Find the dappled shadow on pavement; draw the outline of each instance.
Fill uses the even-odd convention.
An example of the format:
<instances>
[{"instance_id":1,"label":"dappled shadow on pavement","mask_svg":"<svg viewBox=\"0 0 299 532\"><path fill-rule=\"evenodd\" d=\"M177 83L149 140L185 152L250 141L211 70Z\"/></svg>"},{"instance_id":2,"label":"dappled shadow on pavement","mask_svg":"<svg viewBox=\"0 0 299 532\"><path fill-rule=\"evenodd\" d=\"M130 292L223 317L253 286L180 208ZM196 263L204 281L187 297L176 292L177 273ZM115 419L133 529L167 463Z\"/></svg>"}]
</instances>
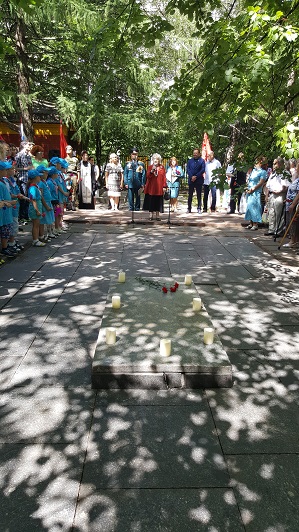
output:
<instances>
[{"instance_id":1,"label":"dappled shadow on pavement","mask_svg":"<svg viewBox=\"0 0 299 532\"><path fill-rule=\"evenodd\" d=\"M16 266L13 280L2 283L3 306L1 313L0 486L0 527L6 531L129 531L233 531L296 531L298 525L299 465L298 408L299 380L298 343L299 335L298 305L286 302L282 296L290 286L284 272L270 268L271 278L261 280L263 256L251 245L201 237L193 232L178 235L152 234L135 231L108 233L102 231L71 236L39 265L28 282L18 279ZM198 290L233 365L234 385L232 389L188 391L180 390L122 390L92 391L90 383L91 361L105 306L110 280L121 267L130 275L159 275L162 268L174 276L182 260L181 273L187 273L188 255L198 264L192 266ZM246 261L236 257L239 245L244 251ZM237 282L234 276L236 261L240 267ZM130 245L132 250L140 248L143 253L130 253ZM225 275L221 269L223 257L226 265Z\"/></svg>"}]
</instances>

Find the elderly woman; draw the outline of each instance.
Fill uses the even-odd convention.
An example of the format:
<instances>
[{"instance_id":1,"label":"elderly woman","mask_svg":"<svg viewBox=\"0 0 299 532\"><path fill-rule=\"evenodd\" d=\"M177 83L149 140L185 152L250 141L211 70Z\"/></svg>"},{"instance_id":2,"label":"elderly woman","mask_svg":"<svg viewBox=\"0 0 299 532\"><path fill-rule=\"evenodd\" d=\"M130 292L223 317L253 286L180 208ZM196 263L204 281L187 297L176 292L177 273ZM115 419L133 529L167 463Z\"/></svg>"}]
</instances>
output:
<instances>
[{"instance_id":1,"label":"elderly woman","mask_svg":"<svg viewBox=\"0 0 299 532\"><path fill-rule=\"evenodd\" d=\"M156 153L152 157L152 164L148 168L146 176L146 182L144 190L145 196L144 201L143 210L148 210L150 214L149 220L153 220L153 213L156 212L156 220L160 220L159 213L164 212L163 195L164 191L167 187L165 167L162 164L162 159L160 155Z\"/></svg>"},{"instance_id":2,"label":"elderly woman","mask_svg":"<svg viewBox=\"0 0 299 532\"><path fill-rule=\"evenodd\" d=\"M177 212L178 206L178 198L180 186L180 180L183 176L183 172L182 168L178 164L176 157L172 157L170 160L169 166L166 173L167 186L168 186L170 194L170 203L172 212Z\"/></svg>"},{"instance_id":3,"label":"elderly woman","mask_svg":"<svg viewBox=\"0 0 299 532\"><path fill-rule=\"evenodd\" d=\"M42 165L46 167L48 167L48 163L47 159L44 158L44 149L39 145L34 145L31 149L32 162L32 166L33 166L35 170L38 166Z\"/></svg>"},{"instance_id":4,"label":"elderly woman","mask_svg":"<svg viewBox=\"0 0 299 532\"><path fill-rule=\"evenodd\" d=\"M108 195L110 202L112 211L119 211L119 204L121 193L122 188L123 190L123 169L119 161L118 155L115 152L110 154L109 162L105 169L105 177L106 187L108 190Z\"/></svg>"},{"instance_id":5,"label":"elderly woman","mask_svg":"<svg viewBox=\"0 0 299 532\"><path fill-rule=\"evenodd\" d=\"M262 217L261 194L263 187L267 180L267 159L264 157L259 157L256 161L256 163L249 177L248 183L247 198L247 207L245 215L245 220L249 220L249 225L245 228L252 230L258 230L258 223L262 223Z\"/></svg>"}]
</instances>

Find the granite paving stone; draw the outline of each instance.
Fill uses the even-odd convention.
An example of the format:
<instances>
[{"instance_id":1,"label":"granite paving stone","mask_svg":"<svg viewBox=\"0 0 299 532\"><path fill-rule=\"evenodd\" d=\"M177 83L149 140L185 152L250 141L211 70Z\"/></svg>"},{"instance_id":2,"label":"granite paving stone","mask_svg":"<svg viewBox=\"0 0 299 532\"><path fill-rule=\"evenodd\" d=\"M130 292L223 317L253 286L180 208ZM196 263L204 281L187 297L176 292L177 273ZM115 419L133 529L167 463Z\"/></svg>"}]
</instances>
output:
<instances>
[{"instance_id":1,"label":"granite paving stone","mask_svg":"<svg viewBox=\"0 0 299 532\"><path fill-rule=\"evenodd\" d=\"M22 356L6 357L1 356L0 361L0 388L1 392L9 388L12 378L18 367L22 361Z\"/></svg>"},{"instance_id":2,"label":"granite paving stone","mask_svg":"<svg viewBox=\"0 0 299 532\"><path fill-rule=\"evenodd\" d=\"M86 255L76 271L76 274L83 275L101 275L102 277L109 278L111 274L116 273L120 268L122 258L120 253L99 253L98 259L91 255Z\"/></svg>"},{"instance_id":3,"label":"granite paving stone","mask_svg":"<svg viewBox=\"0 0 299 532\"><path fill-rule=\"evenodd\" d=\"M37 348L37 345L33 343L30 351L15 372L9 383L11 387L30 386L34 389L38 386L65 386L69 388L77 386L84 386L88 389L91 389L91 361L90 354L83 348L75 350L75 354L70 353L60 353L58 349L47 356L44 354L40 355ZM71 347L74 344L70 342ZM48 348L51 349L51 344Z\"/></svg>"},{"instance_id":4,"label":"granite paving stone","mask_svg":"<svg viewBox=\"0 0 299 532\"><path fill-rule=\"evenodd\" d=\"M2 309L13 296L18 292L23 285L22 283L14 283L10 282L9 284L0 284L0 309ZM1 270L0 273L1 275Z\"/></svg>"},{"instance_id":5,"label":"granite paving stone","mask_svg":"<svg viewBox=\"0 0 299 532\"><path fill-rule=\"evenodd\" d=\"M25 386L3 392L0 399L0 443L62 443L75 444L82 448L86 447L94 400L94 391L82 388L43 387L38 384L35 389Z\"/></svg>"},{"instance_id":6,"label":"granite paving stone","mask_svg":"<svg viewBox=\"0 0 299 532\"><path fill-rule=\"evenodd\" d=\"M43 530L52 531L62 530L66 531L71 529L75 511L83 464L84 452L77 443L71 444L36 444L32 445L14 444L0 444L0 516L1 528L6 531L39 532Z\"/></svg>"},{"instance_id":7,"label":"granite paving stone","mask_svg":"<svg viewBox=\"0 0 299 532\"><path fill-rule=\"evenodd\" d=\"M229 253L225 250L223 249L221 250L208 253L207 251L205 252L201 252L196 249L196 250L201 258L204 262L206 264L221 265L225 264L229 265L230 264L234 265L236 262L235 258Z\"/></svg>"},{"instance_id":8,"label":"granite paving stone","mask_svg":"<svg viewBox=\"0 0 299 532\"><path fill-rule=\"evenodd\" d=\"M95 489L112 488L156 488L209 487L227 487L229 480L219 444L215 433L212 419L206 401L190 406L182 405L179 409L175 406L135 406L113 405L106 407L97 407L94 412L94 418L83 477L83 483L93 484Z\"/></svg>"},{"instance_id":9,"label":"granite paving stone","mask_svg":"<svg viewBox=\"0 0 299 532\"><path fill-rule=\"evenodd\" d=\"M231 283L238 281L244 281L250 278L250 274L243 265L239 264L234 264L232 260L232 263L223 265L219 263L217 264L213 264L212 266L216 280L220 283L224 281Z\"/></svg>"},{"instance_id":10,"label":"granite paving stone","mask_svg":"<svg viewBox=\"0 0 299 532\"><path fill-rule=\"evenodd\" d=\"M299 516L298 500L299 496L299 456L284 454L252 455L231 456L227 457L229 470L232 480L231 484L234 490L246 532L283 531L295 532L298 528Z\"/></svg>"},{"instance_id":11,"label":"granite paving stone","mask_svg":"<svg viewBox=\"0 0 299 532\"><path fill-rule=\"evenodd\" d=\"M251 349L259 349L261 339L264 340L258 325L255 331L247 327L246 323L239 319L233 315L227 318L218 315L214 315L211 312L211 319L214 327L225 349L229 349L229 348L242 350ZM271 335L266 326L265 332Z\"/></svg>"},{"instance_id":12,"label":"granite paving stone","mask_svg":"<svg viewBox=\"0 0 299 532\"><path fill-rule=\"evenodd\" d=\"M94 223L72 223L68 232L42 249L28 247L15 259L0 268L1 347L0 362L0 530L85 532L103 530L121 532L203 530L207 531L294 532L298 529L299 373L299 322L298 257L293 253L281 252L258 231L254 236L239 228L242 218L220 215L200 217L206 227L168 226L166 212L162 222L137 226ZM121 269L126 271L128 286L134 277L165 277L183 283L185 273L193 273L193 292L200 295L204 306L202 316L194 325L196 331L199 324L211 319L228 358L234 383L231 389L185 389L188 374L170 373L157 363L153 376L145 372L125 375L127 380L135 379L137 386L159 377L162 389L120 389L92 390L92 362L110 285L118 291L117 276ZM160 301L153 302L152 319L145 313L144 295L129 293L136 313L129 316L123 307L112 315L114 325L124 333L132 330L129 346L137 352L142 364L152 342L181 308L175 299L166 316ZM181 336L181 349L190 357L190 339L188 335L191 308L187 308L176 328ZM105 377L119 384L125 376L106 371ZM30 227L22 231L23 244L31 240ZM117 223L129 217L125 211L118 217L108 216ZM199 219L195 213L189 218L193 224ZM180 223L188 218L181 213L177 217ZM220 379L226 376L225 372L215 375ZM81 214L89 219L88 211Z\"/></svg>"},{"instance_id":13,"label":"granite paving stone","mask_svg":"<svg viewBox=\"0 0 299 532\"><path fill-rule=\"evenodd\" d=\"M177 262L173 263L169 261L170 272L172 276L182 275L182 273L186 273L189 274L191 268L191 273L193 278L193 282L196 284L201 283L199 284L216 285L216 279L212 268L200 265L195 267L193 272L192 269L193 266L189 264L184 268L184 272L180 272L180 268Z\"/></svg>"},{"instance_id":14,"label":"granite paving stone","mask_svg":"<svg viewBox=\"0 0 299 532\"><path fill-rule=\"evenodd\" d=\"M183 530L190 532L206 531L211 530L215 531L240 532L244 531L233 491L229 489L218 488L210 489L159 489L101 490L94 493L90 487L84 487L81 493L75 519L74 532L85 530L92 532L111 532L109 531L120 532L131 530L139 530L143 532L153 532L153 530L167 532L179 532Z\"/></svg>"},{"instance_id":15,"label":"granite paving stone","mask_svg":"<svg viewBox=\"0 0 299 532\"><path fill-rule=\"evenodd\" d=\"M297 405L299 397L297 391L291 392L274 377L268 375L266 379L259 382L249 382L241 386L236 384L232 389L224 390L205 390L212 410L220 441L225 454L288 453L299 453L299 422Z\"/></svg>"}]
</instances>

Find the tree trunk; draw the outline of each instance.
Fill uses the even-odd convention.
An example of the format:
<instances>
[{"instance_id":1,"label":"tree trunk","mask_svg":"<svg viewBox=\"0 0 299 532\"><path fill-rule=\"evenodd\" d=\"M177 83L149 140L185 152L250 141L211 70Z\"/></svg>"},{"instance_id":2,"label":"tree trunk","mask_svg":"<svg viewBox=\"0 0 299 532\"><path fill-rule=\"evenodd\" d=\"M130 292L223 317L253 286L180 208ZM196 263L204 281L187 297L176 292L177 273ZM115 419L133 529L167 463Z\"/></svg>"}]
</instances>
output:
<instances>
[{"instance_id":1,"label":"tree trunk","mask_svg":"<svg viewBox=\"0 0 299 532\"><path fill-rule=\"evenodd\" d=\"M20 109L25 138L29 141L34 141L33 114L32 105L30 101L30 75L28 65L28 57L26 48L25 24L23 19L18 15L17 20L15 36L15 48L18 62L17 65L17 76L18 98Z\"/></svg>"},{"instance_id":2,"label":"tree trunk","mask_svg":"<svg viewBox=\"0 0 299 532\"><path fill-rule=\"evenodd\" d=\"M97 128L95 135L95 140L96 148L95 153L97 164L100 165L102 153L102 148L101 135L99 130Z\"/></svg>"},{"instance_id":3,"label":"tree trunk","mask_svg":"<svg viewBox=\"0 0 299 532\"><path fill-rule=\"evenodd\" d=\"M102 148L102 143L101 134L99 130L100 129L97 129L95 135L95 140L96 148L95 153L96 161L99 167L100 171L100 185L103 186L105 181L101 170L102 164L101 166Z\"/></svg>"},{"instance_id":4,"label":"tree trunk","mask_svg":"<svg viewBox=\"0 0 299 532\"><path fill-rule=\"evenodd\" d=\"M226 156L225 159L225 164L228 164L233 162L235 151L240 138L240 124L238 121L234 123L236 124L231 124L230 127L231 131L230 138L230 144L227 150Z\"/></svg>"}]
</instances>

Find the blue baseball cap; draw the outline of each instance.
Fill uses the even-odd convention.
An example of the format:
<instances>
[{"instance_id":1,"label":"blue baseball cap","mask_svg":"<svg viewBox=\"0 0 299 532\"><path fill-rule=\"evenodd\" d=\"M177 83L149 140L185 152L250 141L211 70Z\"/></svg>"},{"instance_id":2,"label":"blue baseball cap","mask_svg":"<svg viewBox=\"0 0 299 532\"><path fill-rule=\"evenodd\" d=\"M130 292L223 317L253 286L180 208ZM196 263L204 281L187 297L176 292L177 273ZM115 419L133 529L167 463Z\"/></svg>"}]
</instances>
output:
<instances>
[{"instance_id":1,"label":"blue baseball cap","mask_svg":"<svg viewBox=\"0 0 299 532\"><path fill-rule=\"evenodd\" d=\"M9 161L0 161L0 170L4 170L12 168L12 163Z\"/></svg>"},{"instance_id":2,"label":"blue baseball cap","mask_svg":"<svg viewBox=\"0 0 299 532\"><path fill-rule=\"evenodd\" d=\"M53 157L50 159L50 163L53 165L57 165L56 164L60 163L60 158L58 157Z\"/></svg>"},{"instance_id":3,"label":"blue baseball cap","mask_svg":"<svg viewBox=\"0 0 299 532\"><path fill-rule=\"evenodd\" d=\"M64 159L60 158L59 162L60 162L61 167L66 169L67 167L68 169L69 164Z\"/></svg>"},{"instance_id":4,"label":"blue baseball cap","mask_svg":"<svg viewBox=\"0 0 299 532\"><path fill-rule=\"evenodd\" d=\"M30 180L40 176L40 174L36 169L28 171L28 179Z\"/></svg>"},{"instance_id":5,"label":"blue baseball cap","mask_svg":"<svg viewBox=\"0 0 299 532\"><path fill-rule=\"evenodd\" d=\"M58 175L59 171L56 169L57 168L53 166L49 168L48 171L48 177L54 175Z\"/></svg>"},{"instance_id":6,"label":"blue baseball cap","mask_svg":"<svg viewBox=\"0 0 299 532\"><path fill-rule=\"evenodd\" d=\"M36 169L39 173L41 176L44 172L48 172L49 170L48 168L43 165L39 165Z\"/></svg>"}]
</instances>

